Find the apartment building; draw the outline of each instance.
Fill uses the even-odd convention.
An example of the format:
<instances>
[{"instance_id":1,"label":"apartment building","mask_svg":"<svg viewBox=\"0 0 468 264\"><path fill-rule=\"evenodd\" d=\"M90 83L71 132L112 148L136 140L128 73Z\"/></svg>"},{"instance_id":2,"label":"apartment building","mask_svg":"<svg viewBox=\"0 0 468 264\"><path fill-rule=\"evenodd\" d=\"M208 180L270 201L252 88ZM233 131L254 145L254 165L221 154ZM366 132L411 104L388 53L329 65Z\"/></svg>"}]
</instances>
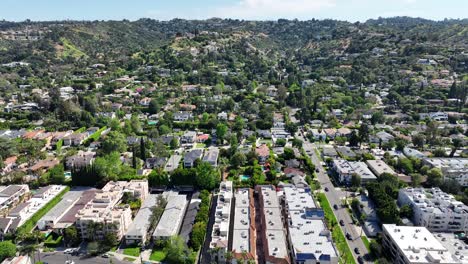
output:
<instances>
[{"instance_id":1,"label":"apartment building","mask_svg":"<svg viewBox=\"0 0 468 264\"><path fill-rule=\"evenodd\" d=\"M433 168L437 168L441 169L443 175L447 180L447 178L455 180L462 186L468 186L468 158L424 158L423 163Z\"/></svg>"},{"instance_id":2,"label":"apartment building","mask_svg":"<svg viewBox=\"0 0 468 264\"><path fill-rule=\"evenodd\" d=\"M259 231L260 236L256 239L260 239L263 246L263 248L256 250L263 251L262 257L264 258L264 263L271 264L286 264L291 263L288 254L288 248L286 242L286 236L282 219L281 208L275 187L269 185L265 186L256 186L255 190L258 195L258 203L259 207L256 212L260 212L260 223L258 223L256 227Z\"/></svg>"},{"instance_id":3,"label":"apartment building","mask_svg":"<svg viewBox=\"0 0 468 264\"><path fill-rule=\"evenodd\" d=\"M10 185L8 186L0 186L0 210L4 210L5 209L10 208L15 205L30 191L28 185Z\"/></svg>"},{"instance_id":4,"label":"apartment building","mask_svg":"<svg viewBox=\"0 0 468 264\"><path fill-rule=\"evenodd\" d=\"M173 236L178 235L180 228L182 224L186 208L188 203L186 195L181 195L176 193L175 195L171 195L167 197L167 204L163 213L153 234L153 240L166 240Z\"/></svg>"},{"instance_id":5,"label":"apartment building","mask_svg":"<svg viewBox=\"0 0 468 264\"><path fill-rule=\"evenodd\" d=\"M393 224L384 224L383 227L382 244L386 251L393 259L393 263L398 264L422 264L426 263L455 264L463 263L458 259L446 248L440 243L428 229L424 227L408 226L397 226Z\"/></svg>"},{"instance_id":6,"label":"apartment building","mask_svg":"<svg viewBox=\"0 0 468 264\"><path fill-rule=\"evenodd\" d=\"M235 204L233 228L231 242L232 246L231 250L235 259L256 260L256 240L255 217L255 212L253 196L253 190L246 188L236 189L234 194Z\"/></svg>"},{"instance_id":7,"label":"apartment building","mask_svg":"<svg viewBox=\"0 0 468 264\"><path fill-rule=\"evenodd\" d=\"M215 210L215 219L213 227L211 236L210 249L220 249L212 251L211 260L217 263L226 263L226 253L228 250L229 233L231 216L231 209L233 198L233 185L232 181L225 181L220 183L219 191L217 199L217 204Z\"/></svg>"},{"instance_id":8,"label":"apartment building","mask_svg":"<svg viewBox=\"0 0 468 264\"><path fill-rule=\"evenodd\" d=\"M387 173L393 175L397 175L397 173L388 165L382 160L367 160L366 163L371 171L378 177L384 173Z\"/></svg>"},{"instance_id":9,"label":"apartment building","mask_svg":"<svg viewBox=\"0 0 468 264\"><path fill-rule=\"evenodd\" d=\"M50 228L54 228L58 221L78 202L83 194L84 191L80 190L73 190L66 193L63 197L61 201L45 215L38 221L38 226L39 230L45 230Z\"/></svg>"},{"instance_id":10,"label":"apartment building","mask_svg":"<svg viewBox=\"0 0 468 264\"><path fill-rule=\"evenodd\" d=\"M399 205L408 205L412 207L413 211L413 223L418 226L423 226L434 232L459 232L457 231L468 232L468 207L461 202L456 200L453 195L445 193L438 188L425 189L423 188L404 188L399 191L398 200Z\"/></svg>"},{"instance_id":11,"label":"apartment building","mask_svg":"<svg viewBox=\"0 0 468 264\"><path fill-rule=\"evenodd\" d=\"M107 183L101 190L96 192L94 198L89 202L80 210L76 213L76 225L83 239L95 240L96 239L102 239L104 235L110 232L115 234L119 240L123 237L132 222L131 208L127 205L119 206L118 205L124 193L132 193L134 197L140 199L144 202L148 194L148 185L147 181L141 180L133 180L129 182L120 181Z\"/></svg>"},{"instance_id":12,"label":"apartment building","mask_svg":"<svg viewBox=\"0 0 468 264\"><path fill-rule=\"evenodd\" d=\"M377 178L367 166L365 162L351 162L346 160L340 159L334 159L333 162L333 167L338 176L340 183L347 184L351 184L352 175L355 174L361 177L361 183L364 184L371 181L375 181Z\"/></svg>"},{"instance_id":13,"label":"apartment building","mask_svg":"<svg viewBox=\"0 0 468 264\"><path fill-rule=\"evenodd\" d=\"M314 264L319 263L325 264L332 263L337 264L339 259L338 253L333 244L330 232L324 222L324 213L322 209L317 207L310 193L310 189L301 188L297 188L292 185L283 187L283 199L287 216L288 237L290 248L294 263Z\"/></svg>"},{"instance_id":14,"label":"apartment building","mask_svg":"<svg viewBox=\"0 0 468 264\"><path fill-rule=\"evenodd\" d=\"M158 194L150 194L144 202L141 207L130 226L129 226L128 230L125 235L125 242L127 245L138 244L143 244L147 241L148 237L147 238L148 233L151 223L150 221L152 213L152 208L157 205L157 200Z\"/></svg>"}]
</instances>

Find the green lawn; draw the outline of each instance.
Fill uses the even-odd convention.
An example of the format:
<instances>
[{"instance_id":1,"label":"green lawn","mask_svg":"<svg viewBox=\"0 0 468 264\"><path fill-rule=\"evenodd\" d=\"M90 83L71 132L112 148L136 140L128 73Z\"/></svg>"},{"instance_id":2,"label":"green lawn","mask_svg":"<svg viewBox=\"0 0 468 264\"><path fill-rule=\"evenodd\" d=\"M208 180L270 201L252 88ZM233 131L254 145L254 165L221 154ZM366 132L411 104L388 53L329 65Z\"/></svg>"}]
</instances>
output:
<instances>
[{"instance_id":1,"label":"green lawn","mask_svg":"<svg viewBox=\"0 0 468 264\"><path fill-rule=\"evenodd\" d=\"M138 247L128 247L123 250L123 254L126 255L137 257L140 255L140 248Z\"/></svg>"},{"instance_id":2,"label":"green lawn","mask_svg":"<svg viewBox=\"0 0 468 264\"><path fill-rule=\"evenodd\" d=\"M159 262L164 260L166 256L166 255L163 251L159 250L153 250L151 254L150 259L152 261L157 261Z\"/></svg>"},{"instance_id":3,"label":"green lawn","mask_svg":"<svg viewBox=\"0 0 468 264\"><path fill-rule=\"evenodd\" d=\"M135 258L125 257L124 260L130 262L134 262L136 259Z\"/></svg>"},{"instance_id":4,"label":"green lawn","mask_svg":"<svg viewBox=\"0 0 468 264\"><path fill-rule=\"evenodd\" d=\"M202 143L196 143L196 146L194 147L199 148L206 148L206 144Z\"/></svg>"},{"instance_id":5,"label":"green lawn","mask_svg":"<svg viewBox=\"0 0 468 264\"><path fill-rule=\"evenodd\" d=\"M318 194L318 199L324 211L325 215L328 225L332 230L332 237L335 244L342 257L339 263L349 263L354 264L356 263L353 256L351 251L346 241L346 239L341 229L337 223L337 221L333 213L333 211L324 193Z\"/></svg>"},{"instance_id":6,"label":"green lawn","mask_svg":"<svg viewBox=\"0 0 468 264\"><path fill-rule=\"evenodd\" d=\"M361 238L364 244L368 251L369 250L370 252L370 242L366 236L362 236Z\"/></svg>"}]
</instances>

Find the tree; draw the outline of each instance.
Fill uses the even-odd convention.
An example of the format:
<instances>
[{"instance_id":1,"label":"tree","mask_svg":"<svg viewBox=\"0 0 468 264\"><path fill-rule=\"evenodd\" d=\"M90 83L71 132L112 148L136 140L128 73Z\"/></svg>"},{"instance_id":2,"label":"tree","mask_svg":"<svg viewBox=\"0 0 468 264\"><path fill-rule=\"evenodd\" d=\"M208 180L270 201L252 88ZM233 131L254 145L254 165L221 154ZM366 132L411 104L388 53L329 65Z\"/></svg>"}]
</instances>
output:
<instances>
[{"instance_id":1,"label":"tree","mask_svg":"<svg viewBox=\"0 0 468 264\"><path fill-rule=\"evenodd\" d=\"M413 212L412 208L408 205L402 205L404 206L400 207L400 217L411 219L413 216Z\"/></svg>"},{"instance_id":2,"label":"tree","mask_svg":"<svg viewBox=\"0 0 468 264\"><path fill-rule=\"evenodd\" d=\"M416 187L420 186L422 179L422 175L418 173L414 173L410 175L411 177L411 185L412 187Z\"/></svg>"},{"instance_id":3,"label":"tree","mask_svg":"<svg viewBox=\"0 0 468 264\"><path fill-rule=\"evenodd\" d=\"M354 173L353 172L351 179L351 186L355 187L359 187L361 184L361 178L358 174Z\"/></svg>"},{"instance_id":4,"label":"tree","mask_svg":"<svg viewBox=\"0 0 468 264\"><path fill-rule=\"evenodd\" d=\"M152 99L149 104L148 108L148 112L151 114L157 114L159 111L161 107L160 106L158 102L156 101L158 100Z\"/></svg>"},{"instance_id":5,"label":"tree","mask_svg":"<svg viewBox=\"0 0 468 264\"><path fill-rule=\"evenodd\" d=\"M164 250L166 254L165 262L169 263L170 264L192 264L194 261L192 255L192 251L188 248L183 240L183 239L178 236L175 236L170 238Z\"/></svg>"},{"instance_id":6,"label":"tree","mask_svg":"<svg viewBox=\"0 0 468 264\"><path fill-rule=\"evenodd\" d=\"M414 170L413 165L410 159L406 158L400 158L398 161L398 167L406 173L409 174L413 173Z\"/></svg>"},{"instance_id":7,"label":"tree","mask_svg":"<svg viewBox=\"0 0 468 264\"><path fill-rule=\"evenodd\" d=\"M170 148L174 150L175 149L179 147L179 143L177 139L178 138L173 137L170 142Z\"/></svg>"},{"instance_id":8,"label":"tree","mask_svg":"<svg viewBox=\"0 0 468 264\"><path fill-rule=\"evenodd\" d=\"M64 231L64 237L67 244L67 245L72 246L77 245L80 241L77 228L74 226L69 226L71 227L67 227Z\"/></svg>"},{"instance_id":9,"label":"tree","mask_svg":"<svg viewBox=\"0 0 468 264\"><path fill-rule=\"evenodd\" d=\"M7 258L15 256L17 249L15 244L10 241L3 241L1 242L0 243L0 260L2 261Z\"/></svg>"},{"instance_id":10,"label":"tree","mask_svg":"<svg viewBox=\"0 0 468 264\"><path fill-rule=\"evenodd\" d=\"M359 141L360 143L365 142L367 142L369 139L369 128L367 124L365 123L363 123L359 128L358 133Z\"/></svg>"},{"instance_id":11,"label":"tree","mask_svg":"<svg viewBox=\"0 0 468 264\"><path fill-rule=\"evenodd\" d=\"M280 138L276 140L275 145L283 147L287 144L285 143L287 143L285 139L281 138Z\"/></svg>"},{"instance_id":12,"label":"tree","mask_svg":"<svg viewBox=\"0 0 468 264\"><path fill-rule=\"evenodd\" d=\"M360 137L356 134L357 133L353 130L351 133L349 141L349 145L352 146L358 146L358 145L361 141Z\"/></svg>"},{"instance_id":13,"label":"tree","mask_svg":"<svg viewBox=\"0 0 468 264\"><path fill-rule=\"evenodd\" d=\"M112 247L116 246L119 242L118 238L117 237L114 233L110 232L107 232L104 236L104 238L100 244L101 244L101 248L103 248L103 251L107 251L111 249Z\"/></svg>"},{"instance_id":14,"label":"tree","mask_svg":"<svg viewBox=\"0 0 468 264\"><path fill-rule=\"evenodd\" d=\"M126 139L122 133L115 131L110 131L103 140L102 145L102 149L105 154L108 154L115 151L121 153L125 151L127 146L127 142Z\"/></svg>"},{"instance_id":15,"label":"tree","mask_svg":"<svg viewBox=\"0 0 468 264\"><path fill-rule=\"evenodd\" d=\"M431 186L436 187L441 185L442 184L443 176L442 171L438 168L433 168L429 170L427 174L428 178L427 179L427 183Z\"/></svg>"},{"instance_id":16,"label":"tree","mask_svg":"<svg viewBox=\"0 0 468 264\"><path fill-rule=\"evenodd\" d=\"M15 143L15 141L4 138L0 138L0 157L4 160L9 157L17 153L17 147Z\"/></svg>"},{"instance_id":17,"label":"tree","mask_svg":"<svg viewBox=\"0 0 468 264\"><path fill-rule=\"evenodd\" d=\"M219 183L219 173L213 169L213 167L207 162L201 162L196 168L196 176L195 181L198 188L202 189L211 190L215 188Z\"/></svg>"},{"instance_id":18,"label":"tree","mask_svg":"<svg viewBox=\"0 0 468 264\"><path fill-rule=\"evenodd\" d=\"M48 175L49 173L49 177L50 183L55 184L63 184L65 181L64 168L63 164L59 164L49 170Z\"/></svg>"},{"instance_id":19,"label":"tree","mask_svg":"<svg viewBox=\"0 0 468 264\"><path fill-rule=\"evenodd\" d=\"M96 255L99 254L100 250L100 247L98 242L93 241L89 243L88 244L88 248L87 246L88 254L92 255Z\"/></svg>"},{"instance_id":20,"label":"tree","mask_svg":"<svg viewBox=\"0 0 468 264\"><path fill-rule=\"evenodd\" d=\"M140 156L141 160L146 161L146 152L145 143L143 138L144 137L140 138Z\"/></svg>"},{"instance_id":21,"label":"tree","mask_svg":"<svg viewBox=\"0 0 468 264\"><path fill-rule=\"evenodd\" d=\"M224 139L228 130L228 127L223 123L219 123L216 127L216 134L221 143L225 142L224 141Z\"/></svg>"},{"instance_id":22,"label":"tree","mask_svg":"<svg viewBox=\"0 0 468 264\"><path fill-rule=\"evenodd\" d=\"M243 153L239 152L236 152L231 158L231 164L235 169L239 168L239 167L244 165L246 161L246 157Z\"/></svg>"},{"instance_id":23,"label":"tree","mask_svg":"<svg viewBox=\"0 0 468 264\"><path fill-rule=\"evenodd\" d=\"M424 149L425 139L424 135L420 134L418 134L412 137L412 141L415 146L420 149Z\"/></svg>"},{"instance_id":24,"label":"tree","mask_svg":"<svg viewBox=\"0 0 468 264\"><path fill-rule=\"evenodd\" d=\"M202 245L205 237L206 231L206 223L202 221L203 222L198 222L193 225L192 233L190 242L193 249L196 250L200 249L200 248Z\"/></svg>"},{"instance_id":25,"label":"tree","mask_svg":"<svg viewBox=\"0 0 468 264\"><path fill-rule=\"evenodd\" d=\"M168 175L162 171L154 170L148 175L148 179L150 186L165 186L169 185L170 181Z\"/></svg>"}]
</instances>

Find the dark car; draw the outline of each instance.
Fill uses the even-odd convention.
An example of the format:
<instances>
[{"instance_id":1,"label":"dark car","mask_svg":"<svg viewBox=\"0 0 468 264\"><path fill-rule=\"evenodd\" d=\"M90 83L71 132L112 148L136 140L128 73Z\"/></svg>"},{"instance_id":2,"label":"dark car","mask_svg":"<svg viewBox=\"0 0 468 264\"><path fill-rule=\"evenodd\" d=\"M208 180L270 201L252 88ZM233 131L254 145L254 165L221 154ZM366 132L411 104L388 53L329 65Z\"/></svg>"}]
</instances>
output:
<instances>
[{"instance_id":1,"label":"dark car","mask_svg":"<svg viewBox=\"0 0 468 264\"><path fill-rule=\"evenodd\" d=\"M338 206L335 204L334 203L333 208L336 210L338 210Z\"/></svg>"},{"instance_id":2,"label":"dark car","mask_svg":"<svg viewBox=\"0 0 468 264\"><path fill-rule=\"evenodd\" d=\"M315 170L318 174L319 170L317 167Z\"/></svg>"},{"instance_id":3,"label":"dark car","mask_svg":"<svg viewBox=\"0 0 468 264\"><path fill-rule=\"evenodd\" d=\"M358 259L357 259L359 264L363 264L364 262L363 258L360 256L359 255Z\"/></svg>"},{"instance_id":4,"label":"dark car","mask_svg":"<svg viewBox=\"0 0 468 264\"><path fill-rule=\"evenodd\" d=\"M328 187L325 187L324 191L325 190L327 193L329 191Z\"/></svg>"},{"instance_id":5,"label":"dark car","mask_svg":"<svg viewBox=\"0 0 468 264\"><path fill-rule=\"evenodd\" d=\"M348 233L346 233L346 238L349 240L353 239L352 238L350 234Z\"/></svg>"},{"instance_id":6,"label":"dark car","mask_svg":"<svg viewBox=\"0 0 468 264\"><path fill-rule=\"evenodd\" d=\"M341 220L339 222L341 226L344 226L344 222L345 221Z\"/></svg>"},{"instance_id":7,"label":"dark car","mask_svg":"<svg viewBox=\"0 0 468 264\"><path fill-rule=\"evenodd\" d=\"M359 255L360 253L359 248L356 248L354 249L355 253Z\"/></svg>"}]
</instances>

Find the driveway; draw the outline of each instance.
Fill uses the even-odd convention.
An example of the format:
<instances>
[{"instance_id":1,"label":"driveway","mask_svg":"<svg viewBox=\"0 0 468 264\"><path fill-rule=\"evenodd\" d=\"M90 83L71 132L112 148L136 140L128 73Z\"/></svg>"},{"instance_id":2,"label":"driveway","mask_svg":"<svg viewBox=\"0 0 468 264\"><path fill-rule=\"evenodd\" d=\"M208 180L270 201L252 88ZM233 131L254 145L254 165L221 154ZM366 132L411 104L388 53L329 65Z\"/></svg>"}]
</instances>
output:
<instances>
[{"instance_id":1,"label":"driveway","mask_svg":"<svg viewBox=\"0 0 468 264\"><path fill-rule=\"evenodd\" d=\"M117 264L128 264L132 262L123 261L113 257L110 258L104 258L100 256L95 257L79 256L73 256L69 254L65 254L64 252L44 252L40 253L40 260L45 263L54 264L64 264L68 260L72 260L76 264L109 264L112 258L112 263Z\"/></svg>"}]
</instances>

